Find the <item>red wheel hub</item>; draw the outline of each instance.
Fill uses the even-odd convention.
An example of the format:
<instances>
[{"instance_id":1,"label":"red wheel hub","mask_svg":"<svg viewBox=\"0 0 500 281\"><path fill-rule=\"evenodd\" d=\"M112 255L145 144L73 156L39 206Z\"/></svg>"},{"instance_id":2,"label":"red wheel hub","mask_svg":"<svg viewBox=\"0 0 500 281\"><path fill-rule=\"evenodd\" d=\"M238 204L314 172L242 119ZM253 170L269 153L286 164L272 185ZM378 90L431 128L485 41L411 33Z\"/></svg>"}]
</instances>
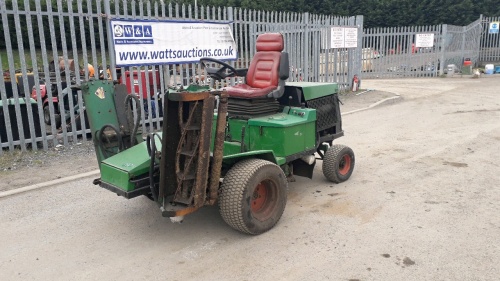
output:
<instances>
[{"instance_id":1,"label":"red wheel hub","mask_svg":"<svg viewBox=\"0 0 500 281\"><path fill-rule=\"evenodd\" d=\"M257 212L262 209L262 208L266 201L267 195L267 191L266 187L263 183L259 183L255 189L254 193L253 194L251 204L251 208L253 212Z\"/></svg>"},{"instance_id":2,"label":"red wheel hub","mask_svg":"<svg viewBox=\"0 0 500 281\"><path fill-rule=\"evenodd\" d=\"M339 164L339 173L342 175L347 175L351 168L351 164L352 160L349 154L344 154Z\"/></svg>"},{"instance_id":3,"label":"red wheel hub","mask_svg":"<svg viewBox=\"0 0 500 281\"><path fill-rule=\"evenodd\" d=\"M275 185L272 181L266 180L258 184L255 188L250 202L251 206L250 205L251 211L254 217L262 221L268 219L272 214L277 205L276 199L278 198L277 193L277 189Z\"/></svg>"}]
</instances>

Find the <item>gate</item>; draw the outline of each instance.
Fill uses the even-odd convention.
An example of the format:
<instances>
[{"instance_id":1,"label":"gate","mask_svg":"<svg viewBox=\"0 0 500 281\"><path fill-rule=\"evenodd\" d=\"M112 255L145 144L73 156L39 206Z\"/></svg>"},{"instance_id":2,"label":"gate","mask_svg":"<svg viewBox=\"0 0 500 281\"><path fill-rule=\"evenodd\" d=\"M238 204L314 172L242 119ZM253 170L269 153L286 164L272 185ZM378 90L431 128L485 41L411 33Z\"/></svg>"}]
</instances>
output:
<instances>
[{"instance_id":1,"label":"gate","mask_svg":"<svg viewBox=\"0 0 500 281\"><path fill-rule=\"evenodd\" d=\"M454 65L458 68L462 68L464 60L470 60L477 65L479 61L479 55L482 26L482 20L481 18L467 26L461 27L460 26L444 25L441 43L441 58L444 63L440 66L445 69L449 65Z\"/></svg>"},{"instance_id":2,"label":"gate","mask_svg":"<svg viewBox=\"0 0 500 281\"><path fill-rule=\"evenodd\" d=\"M495 23L493 22L500 23L500 17L484 17L482 20L482 30L480 47L479 60L482 64L500 62L500 33L494 31L494 30L490 31L490 23Z\"/></svg>"},{"instance_id":3,"label":"gate","mask_svg":"<svg viewBox=\"0 0 500 281\"><path fill-rule=\"evenodd\" d=\"M464 59L469 59L473 62L478 63L479 47L479 42L481 31L481 18L467 26L438 25L434 26L398 27L386 28L375 28L365 29L363 37L362 62L363 67L362 78L369 78L427 77L435 77L444 73L448 65L453 64L458 68L462 66ZM432 47L416 47L417 36L430 36L433 40Z\"/></svg>"}]
</instances>

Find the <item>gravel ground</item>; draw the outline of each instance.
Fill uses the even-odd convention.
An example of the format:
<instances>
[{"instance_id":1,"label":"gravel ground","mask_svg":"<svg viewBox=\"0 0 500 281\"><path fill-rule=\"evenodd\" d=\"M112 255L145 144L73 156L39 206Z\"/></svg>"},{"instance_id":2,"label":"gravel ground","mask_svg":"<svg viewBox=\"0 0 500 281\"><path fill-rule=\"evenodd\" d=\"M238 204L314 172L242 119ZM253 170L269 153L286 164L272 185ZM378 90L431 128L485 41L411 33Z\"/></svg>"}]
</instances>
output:
<instances>
[{"instance_id":1,"label":"gravel ground","mask_svg":"<svg viewBox=\"0 0 500 281\"><path fill-rule=\"evenodd\" d=\"M91 141L81 140L81 142L65 147L61 145L51 148L47 151L40 150L36 151L29 150L24 152L17 150L11 153L7 152L0 157L0 178L3 178L0 182L0 192L39 183L57 179L68 176L91 171L98 169L94 147Z\"/></svg>"},{"instance_id":2,"label":"gravel ground","mask_svg":"<svg viewBox=\"0 0 500 281\"><path fill-rule=\"evenodd\" d=\"M93 171L98 169L93 142L86 140L82 140L75 144L71 144L67 147L60 145L51 148L47 151L27 151L23 152L18 150L11 153L7 151L0 158L0 192L36 184L57 179L82 173ZM344 113L368 107L368 106L381 100L396 96L392 92L362 89L356 93L348 92L344 92L340 94L340 99L342 103L341 110ZM390 103L395 102L391 100Z\"/></svg>"}]
</instances>

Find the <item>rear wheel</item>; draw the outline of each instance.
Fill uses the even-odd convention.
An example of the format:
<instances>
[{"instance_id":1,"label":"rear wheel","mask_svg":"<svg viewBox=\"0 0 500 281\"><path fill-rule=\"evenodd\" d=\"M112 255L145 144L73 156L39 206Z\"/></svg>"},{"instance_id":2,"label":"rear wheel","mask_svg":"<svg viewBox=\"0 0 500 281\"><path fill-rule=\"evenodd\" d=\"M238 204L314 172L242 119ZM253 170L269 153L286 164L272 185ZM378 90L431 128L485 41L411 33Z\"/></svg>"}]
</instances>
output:
<instances>
[{"instance_id":1,"label":"rear wheel","mask_svg":"<svg viewBox=\"0 0 500 281\"><path fill-rule=\"evenodd\" d=\"M324 156L323 163L322 167L324 176L329 180L336 183L340 183L346 181L351 175L353 171L355 163L355 157L352 149L347 146L343 145L335 144L329 148L326 152Z\"/></svg>"},{"instance_id":2,"label":"rear wheel","mask_svg":"<svg viewBox=\"0 0 500 281\"><path fill-rule=\"evenodd\" d=\"M233 228L242 232L255 235L265 232L272 228L279 220L283 214L286 203L287 182L286 177L280 167L271 162L259 159L248 159L235 164L228 172L224 178L219 199L219 206L221 215L225 222Z\"/></svg>"}]
</instances>

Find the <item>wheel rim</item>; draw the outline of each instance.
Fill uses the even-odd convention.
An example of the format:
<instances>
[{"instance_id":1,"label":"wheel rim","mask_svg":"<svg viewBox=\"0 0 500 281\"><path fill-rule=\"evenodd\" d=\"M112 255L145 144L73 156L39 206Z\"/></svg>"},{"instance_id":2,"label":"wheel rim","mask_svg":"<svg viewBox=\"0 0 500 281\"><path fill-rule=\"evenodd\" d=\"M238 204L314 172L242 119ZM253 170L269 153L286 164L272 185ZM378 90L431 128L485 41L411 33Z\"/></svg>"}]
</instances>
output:
<instances>
[{"instance_id":1,"label":"wheel rim","mask_svg":"<svg viewBox=\"0 0 500 281\"><path fill-rule=\"evenodd\" d=\"M265 180L257 185L252 195L251 203L251 210L254 217L259 220L263 221L271 217L277 205L277 188L275 183L269 180Z\"/></svg>"},{"instance_id":2,"label":"wheel rim","mask_svg":"<svg viewBox=\"0 0 500 281\"><path fill-rule=\"evenodd\" d=\"M347 154L345 154L341 159L340 163L339 164L339 174L344 175L348 174L349 171L351 166L351 161L352 161L351 157Z\"/></svg>"},{"instance_id":3,"label":"wheel rim","mask_svg":"<svg viewBox=\"0 0 500 281\"><path fill-rule=\"evenodd\" d=\"M46 123L50 122L50 111L47 109L45 109L44 112L44 120Z\"/></svg>"}]
</instances>

